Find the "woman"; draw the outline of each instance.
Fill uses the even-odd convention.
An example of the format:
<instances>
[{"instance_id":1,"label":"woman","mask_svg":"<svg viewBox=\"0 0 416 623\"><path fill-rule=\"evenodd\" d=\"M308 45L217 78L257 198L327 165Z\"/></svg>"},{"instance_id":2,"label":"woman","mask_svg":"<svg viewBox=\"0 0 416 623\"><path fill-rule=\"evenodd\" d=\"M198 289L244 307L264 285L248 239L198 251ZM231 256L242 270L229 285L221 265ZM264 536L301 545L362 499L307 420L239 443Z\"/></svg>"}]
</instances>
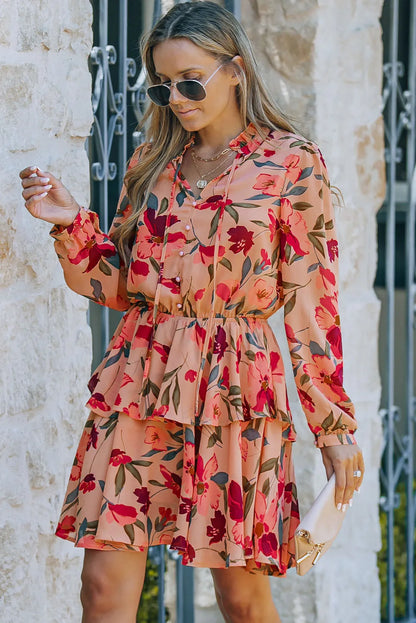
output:
<instances>
[{"instance_id":1,"label":"woman","mask_svg":"<svg viewBox=\"0 0 416 623\"><path fill-rule=\"evenodd\" d=\"M352 405L342 386L342 350L337 301L337 248L327 171L318 147L295 133L268 96L244 31L232 15L211 1L175 5L156 25L144 45L143 56L150 81L149 142L139 147L132 157L109 237L100 231L97 215L79 206L57 178L32 166L21 172L24 199L31 214L55 225L51 231L68 286L100 304L126 312L91 383L90 414L75 458L57 533L85 550L81 595L85 622L134 621L142 587L148 546L164 543L181 553L184 564L211 568L219 606L226 621L279 622L266 575L283 576L294 563L294 534L299 518L291 450L296 435L287 401L282 360L267 319L284 304L286 330L298 392L328 476L336 472L336 504L344 512L365 471L361 452L353 437L356 426Z\"/></svg>"}]
</instances>

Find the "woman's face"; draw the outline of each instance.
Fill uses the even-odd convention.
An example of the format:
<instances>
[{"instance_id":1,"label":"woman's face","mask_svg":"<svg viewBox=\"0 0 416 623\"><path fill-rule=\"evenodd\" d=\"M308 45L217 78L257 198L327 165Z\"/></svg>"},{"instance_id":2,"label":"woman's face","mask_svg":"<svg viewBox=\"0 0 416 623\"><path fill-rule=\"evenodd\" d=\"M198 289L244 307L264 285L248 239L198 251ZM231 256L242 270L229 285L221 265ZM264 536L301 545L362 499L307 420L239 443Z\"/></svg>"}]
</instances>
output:
<instances>
[{"instance_id":1,"label":"woman's face","mask_svg":"<svg viewBox=\"0 0 416 623\"><path fill-rule=\"evenodd\" d=\"M205 87L207 97L201 101L195 101L185 98L174 86L171 90L170 97L170 108L187 131L196 132L210 126L220 128L229 124L232 117L239 116L239 111L235 91L235 87L238 82L238 78L231 64L220 68ZM164 40L153 49L153 60L156 72L161 82L174 82L186 79L195 79L204 84L220 65L219 61L189 40L185 38Z\"/></svg>"}]
</instances>

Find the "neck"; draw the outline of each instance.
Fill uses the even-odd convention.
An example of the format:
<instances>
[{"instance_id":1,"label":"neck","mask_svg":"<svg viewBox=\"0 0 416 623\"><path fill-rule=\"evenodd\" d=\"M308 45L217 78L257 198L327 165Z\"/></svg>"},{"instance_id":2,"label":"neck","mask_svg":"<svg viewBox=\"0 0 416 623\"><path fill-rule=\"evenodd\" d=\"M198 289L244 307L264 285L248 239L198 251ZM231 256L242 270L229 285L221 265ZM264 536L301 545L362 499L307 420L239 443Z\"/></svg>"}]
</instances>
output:
<instances>
[{"instance_id":1,"label":"neck","mask_svg":"<svg viewBox=\"0 0 416 623\"><path fill-rule=\"evenodd\" d=\"M222 148L227 147L230 141L240 134L244 129L239 119L232 125L227 125L227 127L216 127L215 124L199 130L196 134L196 144L200 150L206 156L212 155Z\"/></svg>"}]
</instances>

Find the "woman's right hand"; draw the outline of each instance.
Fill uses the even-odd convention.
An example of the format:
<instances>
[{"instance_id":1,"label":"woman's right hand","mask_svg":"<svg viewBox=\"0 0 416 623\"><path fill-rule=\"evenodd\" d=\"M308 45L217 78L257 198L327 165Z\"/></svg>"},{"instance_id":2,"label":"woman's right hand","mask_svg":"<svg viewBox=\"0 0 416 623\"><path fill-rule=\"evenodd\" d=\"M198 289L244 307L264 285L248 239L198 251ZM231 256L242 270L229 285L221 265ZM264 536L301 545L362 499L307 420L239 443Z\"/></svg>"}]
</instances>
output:
<instances>
[{"instance_id":1,"label":"woman's right hand","mask_svg":"<svg viewBox=\"0 0 416 623\"><path fill-rule=\"evenodd\" d=\"M61 181L48 172L44 172L37 167L27 167L20 172L21 183L23 188L22 195L25 201L25 206L30 213L34 217L56 225L68 226L73 222L79 211L80 207Z\"/></svg>"}]
</instances>

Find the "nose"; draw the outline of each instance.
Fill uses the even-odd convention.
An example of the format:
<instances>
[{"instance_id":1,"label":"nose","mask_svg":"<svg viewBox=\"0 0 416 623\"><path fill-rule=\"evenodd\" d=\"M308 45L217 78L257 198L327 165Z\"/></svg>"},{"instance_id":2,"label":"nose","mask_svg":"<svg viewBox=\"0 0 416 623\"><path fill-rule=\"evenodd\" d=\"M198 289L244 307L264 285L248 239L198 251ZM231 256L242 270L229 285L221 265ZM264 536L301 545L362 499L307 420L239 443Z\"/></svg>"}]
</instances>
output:
<instances>
[{"instance_id":1,"label":"nose","mask_svg":"<svg viewBox=\"0 0 416 623\"><path fill-rule=\"evenodd\" d=\"M178 90L175 83L173 83L170 88L170 93L169 104L173 104L185 101L187 100Z\"/></svg>"}]
</instances>

